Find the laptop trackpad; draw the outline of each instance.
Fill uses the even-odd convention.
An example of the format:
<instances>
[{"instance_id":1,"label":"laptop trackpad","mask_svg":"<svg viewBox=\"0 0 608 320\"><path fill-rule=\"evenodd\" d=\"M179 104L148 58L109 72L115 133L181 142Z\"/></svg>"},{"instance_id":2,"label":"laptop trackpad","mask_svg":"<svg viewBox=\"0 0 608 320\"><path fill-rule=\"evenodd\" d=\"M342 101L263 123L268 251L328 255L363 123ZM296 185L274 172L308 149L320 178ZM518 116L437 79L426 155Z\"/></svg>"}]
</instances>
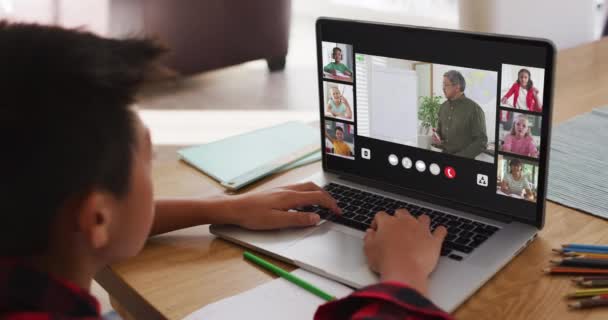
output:
<instances>
[{"instance_id":1,"label":"laptop trackpad","mask_svg":"<svg viewBox=\"0 0 608 320\"><path fill-rule=\"evenodd\" d=\"M363 250L363 240L359 238L331 228L332 223L324 223L316 230L297 242L292 246L287 249L292 257L298 257L295 259L307 264L331 273L331 271L354 272L366 268L366 261Z\"/></svg>"}]
</instances>

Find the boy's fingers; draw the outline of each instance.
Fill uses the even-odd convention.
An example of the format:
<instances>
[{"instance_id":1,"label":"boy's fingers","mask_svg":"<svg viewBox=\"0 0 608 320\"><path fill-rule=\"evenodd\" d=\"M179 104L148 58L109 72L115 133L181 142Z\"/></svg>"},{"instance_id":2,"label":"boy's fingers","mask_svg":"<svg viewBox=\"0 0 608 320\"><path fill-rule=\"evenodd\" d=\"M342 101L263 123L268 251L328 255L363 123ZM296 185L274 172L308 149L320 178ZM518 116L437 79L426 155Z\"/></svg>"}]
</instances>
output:
<instances>
[{"instance_id":1,"label":"boy's fingers","mask_svg":"<svg viewBox=\"0 0 608 320\"><path fill-rule=\"evenodd\" d=\"M377 226L376 215L379 213L377 212L374 216L370 225L370 228L374 230L374 231L377 230Z\"/></svg>"},{"instance_id":2,"label":"boy's fingers","mask_svg":"<svg viewBox=\"0 0 608 320\"><path fill-rule=\"evenodd\" d=\"M290 227L298 227L311 226L317 224L320 220L319 215L315 213L305 212L295 212L277 211L275 210L270 216L266 224L269 229L274 229Z\"/></svg>"},{"instance_id":3,"label":"boy's fingers","mask_svg":"<svg viewBox=\"0 0 608 320\"><path fill-rule=\"evenodd\" d=\"M442 225L440 225L432 233L435 238L441 243L443 242L448 232L447 231L446 227Z\"/></svg>"},{"instance_id":4,"label":"boy's fingers","mask_svg":"<svg viewBox=\"0 0 608 320\"><path fill-rule=\"evenodd\" d=\"M395 211L395 217L402 217L404 218L412 215L405 209L401 208L396 210Z\"/></svg>"},{"instance_id":5,"label":"boy's fingers","mask_svg":"<svg viewBox=\"0 0 608 320\"><path fill-rule=\"evenodd\" d=\"M371 228L377 231L381 224L383 224L386 219L391 217L384 211L379 211L374 217L373 222L372 220Z\"/></svg>"},{"instance_id":6,"label":"boy's fingers","mask_svg":"<svg viewBox=\"0 0 608 320\"><path fill-rule=\"evenodd\" d=\"M332 198L329 194L323 191L306 191L300 192L296 191L292 191L287 194L284 199L285 203L278 206L283 209L288 209L307 206L312 205L319 205L323 207L327 208L331 210L335 213L341 213L341 210L338 206L336 200Z\"/></svg>"},{"instance_id":7,"label":"boy's fingers","mask_svg":"<svg viewBox=\"0 0 608 320\"><path fill-rule=\"evenodd\" d=\"M418 217L418 219L419 222L425 225L430 225L430 217L425 214L422 215Z\"/></svg>"},{"instance_id":8,"label":"boy's fingers","mask_svg":"<svg viewBox=\"0 0 608 320\"><path fill-rule=\"evenodd\" d=\"M324 193L333 198L328 192L316 184L310 181L307 181L309 182L305 182L291 185L285 187L285 189L291 190L294 191L319 191Z\"/></svg>"},{"instance_id":9,"label":"boy's fingers","mask_svg":"<svg viewBox=\"0 0 608 320\"><path fill-rule=\"evenodd\" d=\"M404 209L397 209L395 212L395 216L396 218L408 220L408 223L412 223L417 222L417 218L412 215L408 210Z\"/></svg>"}]
</instances>

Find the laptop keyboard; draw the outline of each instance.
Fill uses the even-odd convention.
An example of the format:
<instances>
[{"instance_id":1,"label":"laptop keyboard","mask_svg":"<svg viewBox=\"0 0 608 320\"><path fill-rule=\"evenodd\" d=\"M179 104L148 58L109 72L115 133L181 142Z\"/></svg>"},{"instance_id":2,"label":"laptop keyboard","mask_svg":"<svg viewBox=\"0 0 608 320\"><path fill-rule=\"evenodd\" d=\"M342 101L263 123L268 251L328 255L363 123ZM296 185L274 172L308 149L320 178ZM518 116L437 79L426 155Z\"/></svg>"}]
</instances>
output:
<instances>
[{"instance_id":1,"label":"laptop keyboard","mask_svg":"<svg viewBox=\"0 0 608 320\"><path fill-rule=\"evenodd\" d=\"M425 214L431 218L431 230L434 230L437 226L442 225L446 227L448 232L441 250L441 256L445 256L454 260L460 261L472 252L496 232L500 228L476 221L423 207L359 190L334 183L331 183L323 188L334 197L342 211L343 215L335 215L328 209L317 206L312 206L295 209L299 211L316 212L324 219L363 231L369 228L375 215L379 211L384 211L392 215L396 209L405 208L415 217Z\"/></svg>"}]
</instances>

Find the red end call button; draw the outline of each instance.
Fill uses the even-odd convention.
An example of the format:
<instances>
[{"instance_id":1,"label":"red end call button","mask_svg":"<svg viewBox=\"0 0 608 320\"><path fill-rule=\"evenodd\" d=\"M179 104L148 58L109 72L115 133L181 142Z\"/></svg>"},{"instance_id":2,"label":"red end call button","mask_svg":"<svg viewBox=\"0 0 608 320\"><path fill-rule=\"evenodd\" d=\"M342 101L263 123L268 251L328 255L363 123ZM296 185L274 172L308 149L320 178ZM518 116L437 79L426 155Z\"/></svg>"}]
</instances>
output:
<instances>
[{"instance_id":1,"label":"red end call button","mask_svg":"<svg viewBox=\"0 0 608 320\"><path fill-rule=\"evenodd\" d=\"M454 168L450 166L446 166L444 169L444 175L449 179L454 179L456 176L456 172Z\"/></svg>"}]
</instances>

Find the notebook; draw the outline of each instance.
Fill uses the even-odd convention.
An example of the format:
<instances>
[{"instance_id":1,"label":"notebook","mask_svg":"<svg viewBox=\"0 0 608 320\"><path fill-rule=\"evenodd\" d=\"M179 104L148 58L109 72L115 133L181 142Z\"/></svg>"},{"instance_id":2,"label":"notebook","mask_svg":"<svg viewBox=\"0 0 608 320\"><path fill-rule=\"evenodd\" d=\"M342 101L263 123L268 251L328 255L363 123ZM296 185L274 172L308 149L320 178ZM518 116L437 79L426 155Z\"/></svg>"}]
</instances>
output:
<instances>
[{"instance_id":1,"label":"notebook","mask_svg":"<svg viewBox=\"0 0 608 320\"><path fill-rule=\"evenodd\" d=\"M302 320L308 320L312 319L318 307L326 302L322 299L283 278L278 278L237 295L209 304L187 316L184 320L262 319L267 320L279 319ZM337 282L322 277L301 269L297 269L291 273L340 299L349 295L353 290Z\"/></svg>"},{"instance_id":2,"label":"notebook","mask_svg":"<svg viewBox=\"0 0 608 320\"><path fill-rule=\"evenodd\" d=\"M302 123L293 121L266 128L201 145L182 149L177 152L182 160L215 179L228 189L237 190L259 179L268 175L320 160L319 129Z\"/></svg>"}]
</instances>

